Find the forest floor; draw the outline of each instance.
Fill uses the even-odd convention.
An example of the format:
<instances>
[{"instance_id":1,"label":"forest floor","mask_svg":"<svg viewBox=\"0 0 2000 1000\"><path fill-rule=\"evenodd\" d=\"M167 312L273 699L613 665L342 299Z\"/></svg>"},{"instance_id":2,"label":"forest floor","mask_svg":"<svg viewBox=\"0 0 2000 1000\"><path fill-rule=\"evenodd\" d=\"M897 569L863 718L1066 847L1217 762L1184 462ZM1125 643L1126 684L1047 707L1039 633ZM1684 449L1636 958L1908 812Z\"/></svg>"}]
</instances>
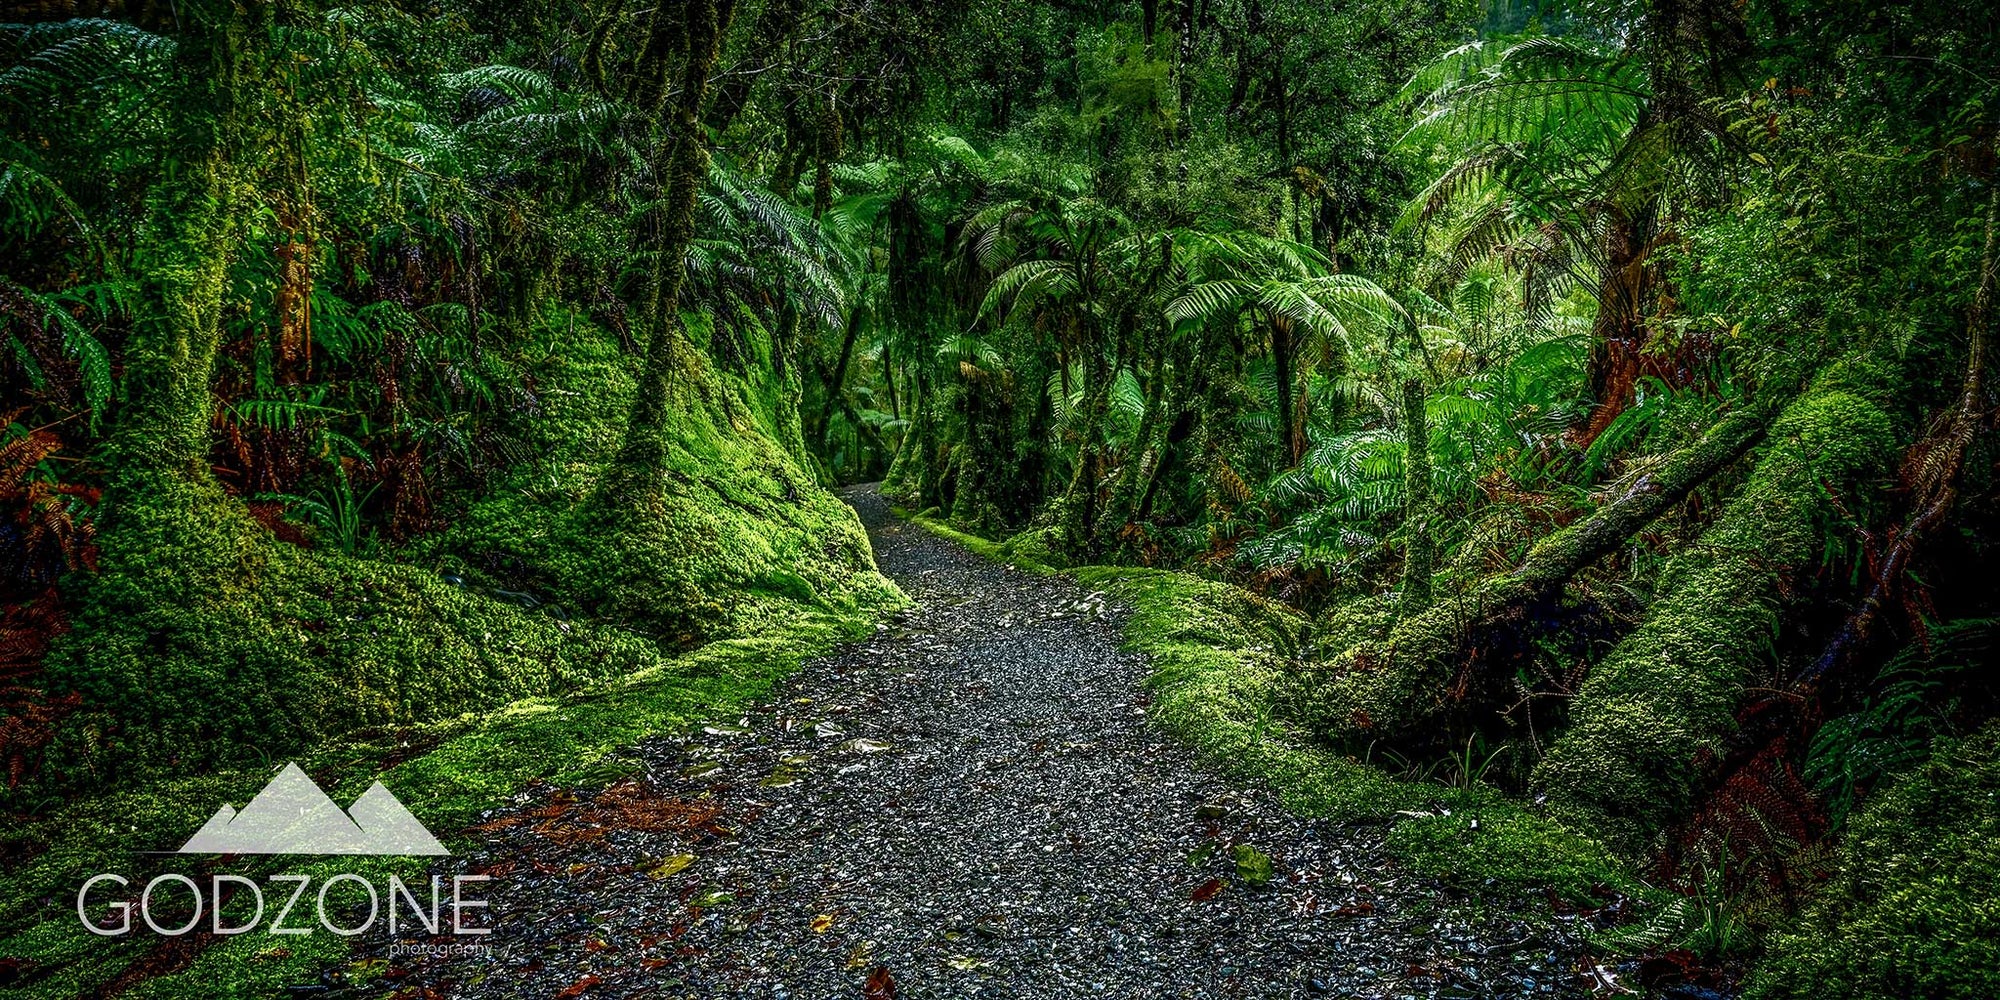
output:
<instances>
[{"instance_id":1,"label":"forest floor","mask_svg":"<svg viewBox=\"0 0 2000 1000\"><path fill-rule=\"evenodd\" d=\"M494 932L473 955L413 958L379 944L342 972L404 997L612 996L797 998L1064 997L1495 997L1588 995L1578 972L1581 944L1568 930L1523 924L1399 868L1384 853L1380 831L1294 817L1265 792L1228 781L1148 721L1144 658L1120 651L1122 611L1063 577L1029 575L980 559L953 543L898 520L871 487L846 492L870 532L879 566L917 602L866 639L812 662L745 716L631 748L634 777L588 793L538 786L473 829L484 845L438 870L490 873Z\"/></svg>"}]
</instances>

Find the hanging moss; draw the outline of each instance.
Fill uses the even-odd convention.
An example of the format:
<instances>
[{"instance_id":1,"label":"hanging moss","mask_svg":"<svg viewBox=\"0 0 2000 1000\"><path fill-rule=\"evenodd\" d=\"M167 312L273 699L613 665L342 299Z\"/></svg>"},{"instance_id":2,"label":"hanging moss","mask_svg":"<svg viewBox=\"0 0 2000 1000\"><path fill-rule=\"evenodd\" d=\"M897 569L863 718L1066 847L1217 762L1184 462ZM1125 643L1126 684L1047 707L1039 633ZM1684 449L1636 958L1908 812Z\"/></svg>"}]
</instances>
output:
<instances>
[{"instance_id":1,"label":"hanging moss","mask_svg":"<svg viewBox=\"0 0 2000 1000\"><path fill-rule=\"evenodd\" d=\"M1536 781L1575 823L1599 828L1629 848L1640 849L1666 824L1688 812L1705 776L1696 759L1721 749L1744 685L1766 664L1788 582L1817 565L1824 551L1832 496L1849 499L1894 467L1897 423L1885 409L1899 383L1893 365L1852 358L1831 368L1778 421L1747 485L1700 540L1664 571L1659 598L1640 627L1595 668L1573 703L1571 723L1536 771Z\"/></svg>"},{"instance_id":2,"label":"hanging moss","mask_svg":"<svg viewBox=\"0 0 2000 1000\"><path fill-rule=\"evenodd\" d=\"M1745 995L1752 1000L1963 998L2000 996L2000 724L1991 724L1972 737L1940 744L1929 760L1877 795L1856 817L1841 843L1837 873L1789 931L1773 936L1767 957L1752 975Z\"/></svg>"}]
</instances>

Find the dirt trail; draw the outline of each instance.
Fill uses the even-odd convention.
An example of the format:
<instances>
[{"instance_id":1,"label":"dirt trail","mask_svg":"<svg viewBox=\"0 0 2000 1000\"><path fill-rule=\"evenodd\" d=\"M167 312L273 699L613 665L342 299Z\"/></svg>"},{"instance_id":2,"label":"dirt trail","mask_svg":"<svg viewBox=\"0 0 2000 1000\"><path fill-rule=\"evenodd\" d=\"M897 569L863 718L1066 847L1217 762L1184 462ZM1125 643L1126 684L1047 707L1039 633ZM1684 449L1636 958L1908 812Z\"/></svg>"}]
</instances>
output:
<instances>
[{"instance_id":1,"label":"dirt trail","mask_svg":"<svg viewBox=\"0 0 2000 1000\"><path fill-rule=\"evenodd\" d=\"M880 566L919 603L873 636L811 663L748 716L634 748L643 775L581 800L545 789L487 823L484 853L452 859L445 871L491 871L498 928L485 955L446 959L391 958L391 989L459 997L1053 998L1577 996L1570 949L1506 922L1476 922L1472 909L1385 859L1377 832L1297 819L1263 793L1227 782L1147 722L1143 659L1118 651L1118 610L1067 581L1013 573L891 516L883 499L865 486L847 492L870 532Z\"/></svg>"}]
</instances>

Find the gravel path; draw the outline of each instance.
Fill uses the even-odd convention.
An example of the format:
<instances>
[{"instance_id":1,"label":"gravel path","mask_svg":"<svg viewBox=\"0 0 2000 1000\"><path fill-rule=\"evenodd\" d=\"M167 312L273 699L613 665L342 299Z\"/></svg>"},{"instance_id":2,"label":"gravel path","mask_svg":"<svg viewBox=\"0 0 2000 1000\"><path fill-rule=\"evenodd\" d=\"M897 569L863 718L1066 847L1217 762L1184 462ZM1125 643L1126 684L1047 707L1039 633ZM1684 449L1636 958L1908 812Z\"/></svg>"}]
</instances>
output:
<instances>
[{"instance_id":1,"label":"gravel path","mask_svg":"<svg viewBox=\"0 0 2000 1000\"><path fill-rule=\"evenodd\" d=\"M1023 998L1501 997L1586 994L1574 969L1574 943L1487 917L1391 864L1376 832L1297 819L1263 793L1224 781L1147 722L1143 659L1118 651L1118 611L1064 579L1035 578L992 565L916 527L897 523L871 488L847 492L873 537L878 564L919 603L873 636L812 663L744 718L634 748L644 775L582 799L543 788L485 824L487 851L451 860L446 870L491 872L498 928L485 955L450 958L389 957L388 986L410 996L494 997Z\"/></svg>"}]
</instances>

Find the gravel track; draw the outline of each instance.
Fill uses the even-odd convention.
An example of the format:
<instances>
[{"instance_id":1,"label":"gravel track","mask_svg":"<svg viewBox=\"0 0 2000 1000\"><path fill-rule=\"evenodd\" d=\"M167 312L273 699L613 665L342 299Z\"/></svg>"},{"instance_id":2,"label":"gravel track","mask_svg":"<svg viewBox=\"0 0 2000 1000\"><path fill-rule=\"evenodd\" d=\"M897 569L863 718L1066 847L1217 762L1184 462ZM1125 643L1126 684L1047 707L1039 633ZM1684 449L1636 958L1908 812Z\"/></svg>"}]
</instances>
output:
<instances>
[{"instance_id":1,"label":"gravel track","mask_svg":"<svg viewBox=\"0 0 2000 1000\"><path fill-rule=\"evenodd\" d=\"M1267 793L1225 780L1147 722L1143 658L1119 651L1119 610L1062 578L1037 578L988 563L920 528L897 522L871 487L846 491L869 530L879 566L918 602L867 638L812 662L744 717L633 748L642 775L583 798L544 786L489 819L483 852L450 860L442 872L490 872L497 929L486 954L451 958L386 956L393 975L378 985L411 996L489 997L1038 998L1514 997L1583 995L1572 937L1493 918L1391 863L1376 831L1305 820L1287 813ZM1256 887L1259 855L1271 859L1270 883Z\"/></svg>"}]
</instances>

